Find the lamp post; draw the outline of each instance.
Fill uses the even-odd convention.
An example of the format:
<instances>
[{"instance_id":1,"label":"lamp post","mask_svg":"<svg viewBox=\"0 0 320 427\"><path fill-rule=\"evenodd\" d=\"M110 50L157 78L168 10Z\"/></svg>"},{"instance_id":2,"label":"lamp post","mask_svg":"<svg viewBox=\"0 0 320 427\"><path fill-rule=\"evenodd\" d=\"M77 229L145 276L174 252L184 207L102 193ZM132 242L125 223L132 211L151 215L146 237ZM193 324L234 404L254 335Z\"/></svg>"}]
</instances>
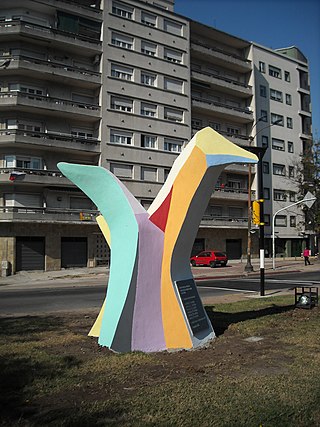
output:
<instances>
[{"instance_id":1,"label":"lamp post","mask_svg":"<svg viewBox=\"0 0 320 427\"><path fill-rule=\"evenodd\" d=\"M317 198L313 196L311 197L306 197L303 199L299 201L282 208L275 212L272 219L272 267L274 271L275 269L275 259L276 255L275 250L275 219L278 214L279 213L292 207L303 203L310 202L314 202ZM312 205L310 206L309 204L310 208Z\"/></svg>"},{"instance_id":2,"label":"lamp post","mask_svg":"<svg viewBox=\"0 0 320 427\"><path fill-rule=\"evenodd\" d=\"M254 136L249 138L249 147L242 147L257 155L259 160L258 165L258 198L261 202L260 207L259 239L259 246L260 268L260 295L263 296L265 295L265 255L264 232L264 206L263 173L262 160L267 148L262 147L251 146L252 141L256 138L258 134L264 130L269 128L282 122L282 119L279 119L274 122L260 129ZM249 208L249 196L248 199L248 216L250 213L250 217L248 219L248 240L247 263L244 271L253 271L246 269L249 263L251 264L251 181L249 188L250 198L250 211ZM260 121L264 120L267 116L263 116L258 119L254 126ZM249 165L249 170L250 182L251 180L251 169Z\"/></svg>"}]
</instances>

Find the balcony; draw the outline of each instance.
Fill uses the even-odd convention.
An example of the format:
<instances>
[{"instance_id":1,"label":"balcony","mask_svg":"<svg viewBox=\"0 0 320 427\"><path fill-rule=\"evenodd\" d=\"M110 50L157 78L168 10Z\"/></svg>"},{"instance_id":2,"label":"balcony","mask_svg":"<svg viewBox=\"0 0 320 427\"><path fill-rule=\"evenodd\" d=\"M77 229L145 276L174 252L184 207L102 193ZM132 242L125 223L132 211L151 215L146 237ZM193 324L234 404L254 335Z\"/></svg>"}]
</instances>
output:
<instances>
[{"instance_id":1,"label":"balcony","mask_svg":"<svg viewBox=\"0 0 320 427\"><path fill-rule=\"evenodd\" d=\"M0 209L0 222L4 222L45 223L56 223L83 224L92 225L96 224L95 218L100 213L96 210L62 209L61 208L39 207L18 207L2 206Z\"/></svg>"},{"instance_id":2,"label":"balcony","mask_svg":"<svg viewBox=\"0 0 320 427\"><path fill-rule=\"evenodd\" d=\"M23 184L45 185L66 186L70 186L71 182L58 170L53 171L41 169L33 169L12 167L0 168L0 182L3 186L4 183L9 184Z\"/></svg>"},{"instance_id":3,"label":"balcony","mask_svg":"<svg viewBox=\"0 0 320 427\"><path fill-rule=\"evenodd\" d=\"M102 11L100 8L100 0L37 0L38 3L41 3L47 6L50 5L56 8L63 9L72 13L77 13L85 15L89 18L102 18Z\"/></svg>"},{"instance_id":4,"label":"balcony","mask_svg":"<svg viewBox=\"0 0 320 427\"><path fill-rule=\"evenodd\" d=\"M101 84L101 73L86 69L75 67L65 64L42 60L22 55L16 56L5 57L1 70L1 75L7 75L11 77L16 74L17 75L23 73L23 75L33 78L37 77L41 80L46 78L54 82L61 84L61 78L65 84L76 85L79 87L92 88L98 88Z\"/></svg>"},{"instance_id":5,"label":"balcony","mask_svg":"<svg viewBox=\"0 0 320 427\"><path fill-rule=\"evenodd\" d=\"M225 186L217 186L214 191L214 193L212 197L214 199L231 200L238 201L247 201L248 199L248 189L246 188L239 188L241 189L232 188ZM251 190L251 197L253 201L256 195L254 190Z\"/></svg>"},{"instance_id":6,"label":"balcony","mask_svg":"<svg viewBox=\"0 0 320 427\"><path fill-rule=\"evenodd\" d=\"M230 120L235 120L236 117L239 122L248 123L253 121L253 112L247 107L245 108L237 107L222 103L214 101L210 99L206 98L192 96L192 108L193 108L202 112L207 113L211 111L218 115Z\"/></svg>"},{"instance_id":7,"label":"balcony","mask_svg":"<svg viewBox=\"0 0 320 427\"><path fill-rule=\"evenodd\" d=\"M219 129L218 133L226 137L228 140L237 145L245 146L249 146L249 136L245 135L237 134L231 134L225 131ZM192 133L193 135L204 127L207 125L199 126L192 125Z\"/></svg>"},{"instance_id":8,"label":"balcony","mask_svg":"<svg viewBox=\"0 0 320 427\"><path fill-rule=\"evenodd\" d=\"M194 40L191 44L191 49L192 53L200 57L204 57L208 59L213 58L214 62L227 67L228 69L231 65L233 69L240 72L247 72L251 71L252 67L251 61L216 47L213 47L200 41L196 41Z\"/></svg>"},{"instance_id":9,"label":"balcony","mask_svg":"<svg viewBox=\"0 0 320 427\"><path fill-rule=\"evenodd\" d=\"M67 114L70 114L72 118L76 118L83 119L85 116L87 121L92 120L96 120L100 118L100 105L83 103L75 101L52 97L11 91L12 92L0 92L0 111L4 111L7 112L11 110L17 110L36 114L43 113L44 108L46 114L57 116L65 118Z\"/></svg>"},{"instance_id":10,"label":"balcony","mask_svg":"<svg viewBox=\"0 0 320 427\"><path fill-rule=\"evenodd\" d=\"M0 130L0 147L12 146L24 148L26 143L30 147L35 146L41 150L52 151L57 149L62 152L67 152L71 150L81 151L89 153L100 154L100 140L93 138L85 138L75 137L71 135L51 132L45 133L41 132L12 129L6 129L4 130Z\"/></svg>"},{"instance_id":11,"label":"balcony","mask_svg":"<svg viewBox=\"0 0 320 427\"><path fill-rule=\"evenodd\" d=\"M209 215L205 214L200 224L200 228L214 228L243 229L247 229L248 227L248 219L247 217L237 218L226 216L219 216Z\"/></svg>"},{"instance_id":12,"label":"balcony","mask_svg":"<svg viewBox=\"0 0 320 427\"><path fill-rule=\"evenodd\" d=\"M191 77L196 80L208 83L213 87L218 89L223 88L223 91L232 94L236 96L245 97L252 96L252 87L241 82L224 77L212 74L204 71L192 70L191 73Z\"/></svg>"},{"instance_id":13,"label":"balcony","mask_svg":"<svg viewBox=\"0 0 320 427\"><path fill-rule=\"evenodd\" d=\"M25 21L18 19L14 19L10 21L0 22L0 31L1 39L5 42L6 40L17 39L17 36L21 36L23 39L30 38L34 42L35 40L44 42L50 44L50 48L63 48L64 51L68 50L75 53L89 54L93 55L102 52L102 42L98 39L79 34L64 32L48 26L44 26L30 22Z\"/></svg>"}]
</instances>

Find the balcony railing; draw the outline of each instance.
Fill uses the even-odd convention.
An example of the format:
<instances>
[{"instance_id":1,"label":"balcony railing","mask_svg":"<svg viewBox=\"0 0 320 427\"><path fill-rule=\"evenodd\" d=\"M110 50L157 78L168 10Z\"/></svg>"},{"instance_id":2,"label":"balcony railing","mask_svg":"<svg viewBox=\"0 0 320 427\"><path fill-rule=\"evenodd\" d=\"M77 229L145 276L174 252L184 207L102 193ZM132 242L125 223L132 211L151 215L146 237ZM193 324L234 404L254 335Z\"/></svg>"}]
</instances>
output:
<instances>
[{"instance_id":1,"label":"balcony railing","mask_svg":"<svg viewBox=\"0 0 320 427\"><path fill-rule=\"evenodd\" d=\"M232 106L224 103L217 102L207 98L198 97L192 96L192 100L195 101L201 102L209 105L216 106L218 107L227 109L250 115L253 115L253 112L247 107L244 108Z\"/></svg>"},{"instance_id":2,"label":"balcony railing","mask_svg":"<svg viewBox=\"0 0 320 427\"><path fill-rule=\"evenodd\" d=\"M51 171L53 170L39 169L24 168L16 167L3 167L5 168L0 168L0 174L13 174L17 173L15 179L18 180L22 178L25 175L48 176L51 177L64 177L64 175L58 170Z\"/></svg>"},{"instance_id":3,"label":"balcony railing","mask_svg":"<svg viewBox=\"0 0 320 427\"><path fill-rule=\"evenodd\" d=\"M93 223L95 222L95 218L100 214L98 210L58 208L49 207L13 206L0 206L0 221L11 220L20 220L26 222L70 222Z\"/></svg>"},{"instance_id":4,"label":"balcony railing","mask_svg":"<svg viewBox=\"0 0 320 427\"><path fill-rule=\"evenodd\" d=\"M246 217L238 217L222 216L218 216L210 214L205 214L202 219L201 224L216 227L222 226L237 227L243 228L248 226L248 218Z\"/></svg>"},{"instance_id":5,"label":"balcony railing","mask_svg":"<svg viewBox=\"0 0 320 427\"><path fill-rule=\"evenodd\" d=\"M231 188L227 186L216 186L214 190L216 194L217 193L226 193L231 194L229 193L242 194L248 194L248 188ZM251 190L251 196L254 197L255 197L255 190Z\"/></svg>"},{"instance_id":6,"label":"balcony railing","mask_svg":"<svg viewBox=\"0 0 320 427\"><path fill-rule=\"evenodd\" d=\"M48 37L48 36L52 38L57 35L63 36L63 37L75 40L80 40L88 43L97 45L101 46L102 42L96 36L92 37L85 35L67 32L56 29L48 26L44 26L39 24L37 24L20 19L13 19L9 21L0 22L0 30L7 30L10 28L15 28L21 32L21 29L29 31L31 30L36 32L39 36Z\"/></svg>"},{"instance_id":7,"label":"balcony railing","mask_svg":"<svg viewBox=\"0 0 320 427\"><path fill-rule=\"evenodd\" d=\"M217 132L227 137L228 138L233 138L249 142L249 136L240 134L228 133L227 131L219 130ZM202 129L206 126L202 126L192 125L192 130L196 132L197 131Z\"/></svg>"},{"instance_id":8,"label":"balcony railing","mask_svg":"<svg viewBox=\"0 0 320 427\"><path fill-rule=\"evenodd\" d=\"M92 70L76 67L66 64L56 62L48 60L43 60L23 55L14 55L10 56L5 56L4 59L6 62L6 66L10 66L10 62L19 61L23 61L30 64L44 66L49 68L53 72L52 70L57 70L66 71L71 73L80 75L85 78L91 77L98 78L101 76L101 73Z\"/></svg>"},{"instance_id":9,"label":"balcony railing","mask_svg":"<svg viewBox=\"0 0 320 427\"><path fill-rule=\"evenodd\" d=\"M1 136L7 136L9 135L20 136L39 139L47 141L57 141L73 143L84 145L96 146L100 144L100 140L93 138L86 138L76 137L69 134L55 133L47 133L35 131L22 130L18 129L0 129L0 142L1 140Z\"/></svg>"},{"instance_id":10,"label":"balcony railing","mask_svg":"<svg viewBox=\"0 0 320 427\"><path fill-rule=\"evenodd\" d=\"M230 79L230 78L218 75L207 72L201 70L201 71L194 68L192 68L192 72L195 73L201 74L215 79L221 80L228 83L234 84L235 86L239 86L246 89L252 89L252 86L246 84L238 81L236 80Z\"/></svg>"},{"instance_id":11,"label":"balcony railing","mask_svg":"<svg viewBox=\"0 0 320 427\"><path fill-rule=\"evenodd\" d=\"M100 111L100 106L98 105L85 103L53 97L41 95L33 94L18 92L12 92L9 91L5 92L0 92L0 99L11 99L14 103L22 99L37 101L41 104L45 104L46 105L41 105L41 109L46 106L54 107L59 109L62 106L77 108L85 110L96 111Z\"/></svg>"},{"instance_id":12,"label":"balcony railing","mask_svg":"<svg viewBox=\"0 0 320 427\"><path fill-rule=\"evenodd\" d=\"M201 41L196 40L192 40L192 43L206 48L209 50L216 52L221 53L225 55L239 60L244 62L248 64L251 64L251 61L245 58L235 54L216 47L212 47L212 45L207 44Z\"/></svg>"}]
</instances>

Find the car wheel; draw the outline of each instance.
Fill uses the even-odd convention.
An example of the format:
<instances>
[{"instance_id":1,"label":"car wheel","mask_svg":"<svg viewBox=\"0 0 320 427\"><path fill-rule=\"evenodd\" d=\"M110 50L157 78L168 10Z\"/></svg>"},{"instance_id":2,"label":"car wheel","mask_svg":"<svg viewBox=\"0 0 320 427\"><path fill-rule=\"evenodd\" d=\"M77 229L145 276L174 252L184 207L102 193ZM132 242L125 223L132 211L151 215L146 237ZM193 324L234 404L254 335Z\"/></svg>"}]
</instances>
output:
<instances>
[{"instance_id":1,"label":"car wheel","mask_svg":"<svg viewBox=\"0 0 320 427\"><path fill-rule=\"evenodd\" d=\"M196 266L196 262L193 260L192 259L191 264L194 268Z\"/></svg>"},{"instance_id":2,"label":"car wheel","mask_svg":"<svg viewBox=\"0 0 320 427\"><path fill-rule=\"evenodd\" d=\"M216 263L213 261L210 262L210 267L212 268L216 267Z\"/></svg>"}]
</instances>

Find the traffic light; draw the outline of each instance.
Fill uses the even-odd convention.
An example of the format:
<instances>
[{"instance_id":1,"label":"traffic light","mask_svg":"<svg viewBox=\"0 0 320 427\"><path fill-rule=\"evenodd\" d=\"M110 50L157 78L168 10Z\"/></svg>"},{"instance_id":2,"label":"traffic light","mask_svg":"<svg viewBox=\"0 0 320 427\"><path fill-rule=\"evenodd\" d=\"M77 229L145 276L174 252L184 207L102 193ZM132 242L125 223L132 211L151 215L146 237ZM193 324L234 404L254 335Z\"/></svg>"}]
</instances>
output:
<instances>
[{"instance_id":1,"label":"traffic light","mask_svg":"<svg viewBox=\"0 0 320 427\"><path fill-rule=\"evenodd\" d=\"M263 203L263 199L259 199L261 200L256 200L252 202L252 222L257 225L264 225L263 219L261 217L261 203Z\"/></svg>"}]
</instances>

